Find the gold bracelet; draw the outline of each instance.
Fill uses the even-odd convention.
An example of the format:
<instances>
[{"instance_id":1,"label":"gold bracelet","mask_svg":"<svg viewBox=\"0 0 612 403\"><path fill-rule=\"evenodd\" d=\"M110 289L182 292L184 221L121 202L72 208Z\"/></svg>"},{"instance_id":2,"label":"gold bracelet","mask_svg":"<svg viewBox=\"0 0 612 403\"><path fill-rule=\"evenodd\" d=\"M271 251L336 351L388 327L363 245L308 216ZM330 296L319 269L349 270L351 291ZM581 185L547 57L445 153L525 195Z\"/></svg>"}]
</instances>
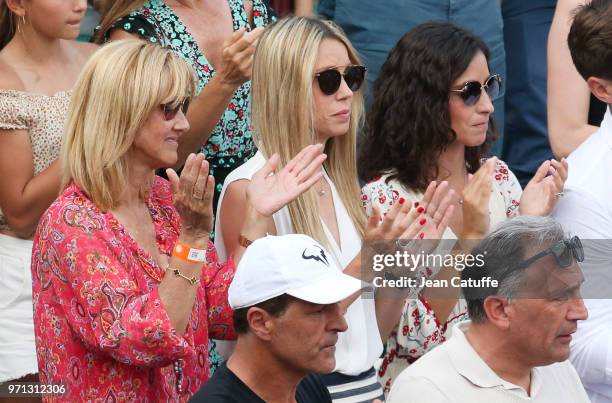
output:
<instances>
[{"instance_id":1,"label":"gold bracelet","mask_svg":"<svg viewBox=\"0 0 612 403\"><path fill-rule=\"evenodd\" d=\"M198 284L201 280L195 276L189 277L183 274L176 268L171 269L169 268L175 276L175 277L179 277L184 279L192 285L192 286Z\"/></svg>"}]
</instances>

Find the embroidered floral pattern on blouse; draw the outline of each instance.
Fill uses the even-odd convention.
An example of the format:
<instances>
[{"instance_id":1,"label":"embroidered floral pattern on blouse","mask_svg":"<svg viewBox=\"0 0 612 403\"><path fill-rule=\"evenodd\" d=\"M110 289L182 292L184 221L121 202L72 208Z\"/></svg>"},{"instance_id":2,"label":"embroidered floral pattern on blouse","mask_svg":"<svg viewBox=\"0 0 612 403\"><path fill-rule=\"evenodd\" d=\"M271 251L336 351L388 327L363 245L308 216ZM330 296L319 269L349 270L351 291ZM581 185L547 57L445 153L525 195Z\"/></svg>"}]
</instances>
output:
<instances>
[{"instance_id":1,"label":"embroidered floral pattern on blouse","mask_svg":"<svg viewBox=\"0 0 612 403\"><path fill-rule=\"evenodd\" d=\"M171 324L158 293L158 283L165 274L148 252L141 248L111 213L103 212L93 204L75 184L68 187L43 215L35 236L32 261L34 320L40 378L43 383L65 384L66 394L46 399L51 401L187 401L209 377L208 362L208 336L223 339L234 339L232 312L227 303L227 291L234 272L233 261L219 264L214 246L210 242L207 251L208 265L204 267L189 325L183 335L178 334ZM169 256L180 231L180 219L173 205L169 182L157 177L147 204L155 226L157 246L160 252Z\"/></svg>"},{"instance_id":2,"label":"embroidered floral pattern on blouse","mask_svg":"<svg viewBox=\"0 0 612 403\"><path fill-rule=\"evenodd\" d=\"M400 372L427 352L445 341L447 337L447 330L451 330L455 323L468 319L467 306L464 300L460 298L447 319L443 323L436 317L424 296L420 295L418 299L406 299L400 319L399 325L392 333L386 343L386 352L379 370L379 375L386 394L388 392L394 379ZM373 180L362 188L361 200L367 214L371 215L372 205L376 205L382 215L386 214L400 196L411 202L420 201L422 194L406 190L397 180L391 180L387 184L388 173ZM493 192L503 200L504 212L502 219L510 218L518 214L519 202L522 192L519 182L503 161L498 161L494 173ZM432 272L428 271L427 277L431 277Z\"/></svg>"}]
</instances>

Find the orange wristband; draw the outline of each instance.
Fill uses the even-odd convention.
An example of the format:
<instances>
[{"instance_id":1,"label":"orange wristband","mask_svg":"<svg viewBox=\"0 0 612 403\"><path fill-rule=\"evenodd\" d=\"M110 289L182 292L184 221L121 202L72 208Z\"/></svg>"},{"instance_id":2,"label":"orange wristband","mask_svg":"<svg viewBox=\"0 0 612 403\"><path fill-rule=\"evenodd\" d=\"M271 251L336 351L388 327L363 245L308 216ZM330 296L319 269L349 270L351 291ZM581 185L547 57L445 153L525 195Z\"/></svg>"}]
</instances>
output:
<instances>
[{"instance_id":1,"label":"orange wristband","mask_svg":"<svg viewBox=\"0 0 612 403\"><path fill-rule=\"evenodd\" d=\"M206 263L206 249L196 249L184 244L177 240L173 249L172 256L182 260L192 263Z\"/></svg>"}]
</instances>

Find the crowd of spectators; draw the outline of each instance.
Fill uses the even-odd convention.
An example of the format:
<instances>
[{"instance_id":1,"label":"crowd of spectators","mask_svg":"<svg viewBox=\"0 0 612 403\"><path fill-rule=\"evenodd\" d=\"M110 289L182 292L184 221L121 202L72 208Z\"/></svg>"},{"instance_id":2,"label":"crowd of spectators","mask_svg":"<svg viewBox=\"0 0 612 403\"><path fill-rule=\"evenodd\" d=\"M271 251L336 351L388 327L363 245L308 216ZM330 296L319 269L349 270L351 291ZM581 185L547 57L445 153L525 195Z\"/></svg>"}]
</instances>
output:
<instances>
[{"instance_id":1,"label":"crowd of spectators","mask_svg":"<svg viewBox=\"0 0 612 403\"><path fill-rule=\"evenodd\" d=\"M30 382L62 386L62 392L27 396L30 401L46 401L357 402L612 402L612 360L608 358L612 337L612 295L607 265L612 259L612 175L612 66L612 0L408 0L402 1L292 0L0 0L0 351L0 393L7 384ZM463 260L415 266L403 279L413 285L379 287L370 256L395 252L479 257L481 265L466 267ZM385 285L399 283L398 277L385 271Z\"/></svg>"}]
</instances>

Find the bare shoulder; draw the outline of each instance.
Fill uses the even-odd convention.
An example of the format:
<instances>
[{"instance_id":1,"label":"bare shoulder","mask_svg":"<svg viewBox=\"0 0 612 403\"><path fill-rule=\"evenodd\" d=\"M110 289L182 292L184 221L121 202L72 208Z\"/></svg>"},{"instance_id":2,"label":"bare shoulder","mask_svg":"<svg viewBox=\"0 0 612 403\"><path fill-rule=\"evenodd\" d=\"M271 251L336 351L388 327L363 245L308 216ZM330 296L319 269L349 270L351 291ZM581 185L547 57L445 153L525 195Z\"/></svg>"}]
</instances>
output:
<instances>
[{"instance_id":1,"label":"bare shoulder","mask_svg":"<svg viewBox=\"0 0 612 403\"><path fill-rule=\"evenodd\" d=\"M23 83L13 67L3 59L2 53L0 51L0 89L8 89L12 90L23 91L25 88Z\"/></svg>"}]
</instances>

